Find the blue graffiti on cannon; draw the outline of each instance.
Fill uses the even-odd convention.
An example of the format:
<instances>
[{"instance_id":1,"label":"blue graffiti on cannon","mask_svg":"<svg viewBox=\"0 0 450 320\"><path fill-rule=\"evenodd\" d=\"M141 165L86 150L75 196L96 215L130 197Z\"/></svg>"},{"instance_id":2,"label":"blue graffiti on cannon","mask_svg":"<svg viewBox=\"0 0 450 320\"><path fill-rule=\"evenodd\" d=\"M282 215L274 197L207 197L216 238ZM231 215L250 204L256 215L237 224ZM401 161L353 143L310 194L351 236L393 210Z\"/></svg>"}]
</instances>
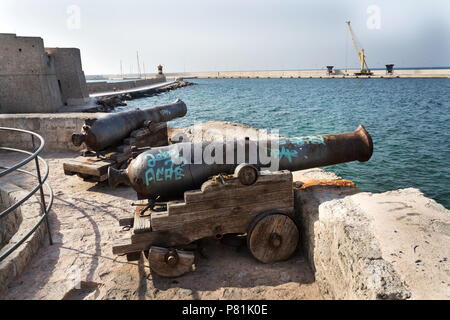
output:
<instances>
[{"instance_id":1,"label":"blue graffiti on cannon","mask_svg":"<svg viewBox=\"0 0 450 320\"><path fill-rule=\"evenodd\" d=\"M161 152L157 155L149 154L146 156L148 160L148 169L145 174L145 182L148 187L151 183L160 182L171 180L181 180L184 176L184 168L185 164L181 161L176 162L182 164L175 164L175 160L178 156L178 153L174 152ZM164 163L158 166L161 162L165 162Z\"/></svg>"},{"instance_id":2,"label":"blue graffiti on cannon","mask_svg":"<svg viewBox=\"0 0 450 320\"><path fill-rule=\"evenodd\" d=\"M309 144L325 144L325 138L322 136L310 136L308 137L292 138L285 140L280 140L279 143L280 147L279 150L275 149L272 150L274 156L280 159L287 158L290 163L292 163L293 159L297 158L299 155L298 149L299 150L302 150L302 146ZM292 145L297 146L298 150L292 149L287 148L286 145Z\"/></svg>"},{"instance_id":3,"label":"blue graffiti on cannon","mask_svg":"<svg viewBox=\"0 0 450 320\"><path fill-rule=\"evenodd\" d=\"M307 137L296 137L285 140L280 140L280 145L292 144L297 145L316 144L325 144L325 140L324 136L309 136Z\"/></svg>"}]
</instances>

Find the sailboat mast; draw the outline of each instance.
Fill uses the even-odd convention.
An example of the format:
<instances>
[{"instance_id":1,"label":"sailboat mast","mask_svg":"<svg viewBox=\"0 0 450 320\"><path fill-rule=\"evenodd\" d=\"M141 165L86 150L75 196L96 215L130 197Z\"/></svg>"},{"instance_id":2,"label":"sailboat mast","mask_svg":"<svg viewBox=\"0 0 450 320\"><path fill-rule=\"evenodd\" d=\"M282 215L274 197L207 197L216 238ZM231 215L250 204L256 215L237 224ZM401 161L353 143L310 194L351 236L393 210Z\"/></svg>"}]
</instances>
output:
<instances>
[{"instance_id":1,"label":"sailboat mast","mask_svg":"<svg viewBox=\"0 0 450 320\"><path fill-rule=\"evenodd\" d=\"M143 77L142 76L139 57L139 52L137 52L137 60L138 70L139 78Z\"/></svg>"}]
</instances>

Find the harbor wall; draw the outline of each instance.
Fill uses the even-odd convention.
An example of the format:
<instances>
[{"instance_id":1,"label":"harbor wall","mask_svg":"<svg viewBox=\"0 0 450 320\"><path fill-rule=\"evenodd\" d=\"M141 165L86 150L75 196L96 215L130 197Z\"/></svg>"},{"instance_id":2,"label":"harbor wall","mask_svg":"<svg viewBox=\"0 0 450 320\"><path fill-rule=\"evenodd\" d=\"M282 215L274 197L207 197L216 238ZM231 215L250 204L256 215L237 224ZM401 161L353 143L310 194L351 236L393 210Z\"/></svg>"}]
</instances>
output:
<instances>
[{"instance_id":1,"label":"harbor wall","mask_svg":"<svg viewBox=\"0 0 450 320\"><path fill-rule=\"evenodd\" d=\"M157 76L153 78L142 80L129 81L117 82L109 82L105 81L97 82L91 82L87 83L87 87L90 94L94 94L98 93L119 91L128 90L160 83L166 82L166 78L163 74L162 76Z\"/></svg>"},{"instance_id":2,"label":"harbor wall","mask_svg":"<svg viewBox=\"0 0 450 320\"><path fill-rule=\"evenodd\" d=\"M169 77L192 78L334 78L356 78L355 73L359 71L355 69L348 70L336 69L330 76L327 70L306 70L274 71L270 71L226 72L203 72L181 73L177 73L165 74ZM410 78L450 78L450 69L414 69L396 70L394 69L393 75L387 75L385 70L374 70L372 78L387 78L391 77ZM358 76L362 78L366 76Z\"/></svg>"},{"instance_id":3,"label":"harbor wall","mask_svg":"<svg viewBox=\"0 0 450 320\"><path fill-rule=\"evenodd\" d=\"M73 133L80 133L86 119L102 117L105 113L53 113L51 114L0 114L0 127L5 127L29 130L41 135L46 140L45 150L64 151L70 150L75 151L79 151L83 147L76 147L72 144L71 137ZM16 133L12 134L9 132L0 130L0 146L6 147L21 148L31 150L33 146L30 135Z\"/></svg>"}]
</instances>

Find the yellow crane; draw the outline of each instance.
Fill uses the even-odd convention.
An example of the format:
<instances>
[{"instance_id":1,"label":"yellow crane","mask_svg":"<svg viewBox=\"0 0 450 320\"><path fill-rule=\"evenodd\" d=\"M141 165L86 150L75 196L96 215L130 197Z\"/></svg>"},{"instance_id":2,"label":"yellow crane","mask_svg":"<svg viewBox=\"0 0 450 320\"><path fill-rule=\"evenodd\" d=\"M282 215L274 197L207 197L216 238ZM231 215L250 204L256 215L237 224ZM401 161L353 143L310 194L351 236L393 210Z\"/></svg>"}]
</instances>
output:
<instances>
[{"instance_id":1,"label":"yellow crane","mask_svg":"<svg viewBox=\"0 0 450 320\"><path fill-rule=\"evenodd\" d=\"M361 46L354 32L350 21L347 21L346 24L347 24L352 38L353 44L357 52L360 64L360 72L355 74L356 75L365 75L369 76L373 74L369 68L368 67L366 60L365 52L364 48L361 48Z\"/></svg>"}]
</instances>

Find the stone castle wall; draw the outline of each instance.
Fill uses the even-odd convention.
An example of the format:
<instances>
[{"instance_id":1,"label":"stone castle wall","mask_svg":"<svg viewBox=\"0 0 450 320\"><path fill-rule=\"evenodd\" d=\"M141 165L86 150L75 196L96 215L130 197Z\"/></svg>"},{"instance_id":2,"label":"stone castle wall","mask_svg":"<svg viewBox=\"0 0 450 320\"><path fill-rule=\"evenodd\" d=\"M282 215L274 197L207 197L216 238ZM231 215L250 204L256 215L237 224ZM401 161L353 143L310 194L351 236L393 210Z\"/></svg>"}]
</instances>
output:
<instances>
[{"instance_id":1,"label":"stone castle wall","mask_svg":"<svg viewBox=\"0 0 450 320\"><path fill-rule=\"evenodd\" d=\"M34 37L19 37L14 34L0 34L0 113L45 113L56 112L64 105L76 105L84 103L89 97L84 73L82 69L80 53L79 49L71 48L45 48L42 38Z\"/></svg>"},{"instance_id":2,"label":"stone castle wall","mask_svg":"<svg viewBox=\"0 0 450 320\"><path fill-rule=\"evenodd\" d=\"M61 87L61 91L62 99L65 105L73 105L85 103L85 100L89 98L89 95L86 83L86 79L82 67L80 50L76 48L46 48L45 50L54 60L57 78Z\"/></svg>"},{"instance_id":3,"label":"stone castle wall","mask_svg":"<svg viewBox=\"0 0 450 320\"><path fill-rule=\"evenodd\" d=\"M0 34L0 113L19 113L42 112L55 112L61 107L62 101L58 86L55 65L52 58L45 54L43 40L35 37L18 37L13 34Z\"/></svg>"}]
</instances>

